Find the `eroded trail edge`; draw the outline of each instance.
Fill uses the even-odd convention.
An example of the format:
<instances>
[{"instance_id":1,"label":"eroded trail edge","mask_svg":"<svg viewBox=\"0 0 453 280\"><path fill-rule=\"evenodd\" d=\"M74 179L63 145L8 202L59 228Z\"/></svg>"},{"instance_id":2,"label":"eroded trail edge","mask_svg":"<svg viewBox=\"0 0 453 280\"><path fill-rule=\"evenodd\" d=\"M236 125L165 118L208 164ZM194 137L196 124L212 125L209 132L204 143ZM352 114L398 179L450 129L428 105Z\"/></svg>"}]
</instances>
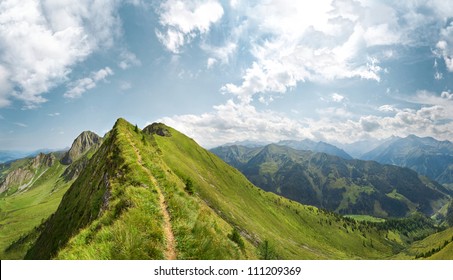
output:
<instances>
[{"instance_id":1,"label":"eroded trail edge","mask_svg":"<svg viewBox=\"0 0 453 280\"><path fill-rule=\"evenodd\" d=\"M163 217L163 226L164 234L166 242L166 249L164 253L165 259L171 260L175 260L177 256L175 239L171 225L171 221L170 216L165 198L160 188L160 186L155 178L151 173L143 164L142 158L139 151L136 147L133 142L128 135L129 141L137 157L138 162L143 170L156 187L156 192L157 190L159 200L159 204Z\"/></svg>"}]
</instances>

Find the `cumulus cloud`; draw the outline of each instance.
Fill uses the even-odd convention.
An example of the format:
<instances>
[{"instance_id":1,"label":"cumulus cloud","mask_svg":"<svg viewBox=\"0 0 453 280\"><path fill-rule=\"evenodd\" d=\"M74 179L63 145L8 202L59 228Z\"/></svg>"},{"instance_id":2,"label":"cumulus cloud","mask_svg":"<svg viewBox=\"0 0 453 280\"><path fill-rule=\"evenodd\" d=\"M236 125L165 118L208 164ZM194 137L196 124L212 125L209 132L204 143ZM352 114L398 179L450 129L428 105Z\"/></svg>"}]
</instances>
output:
<instances>
[{"instance_id":1,"label":"cumulus cloud","mask_svg":"<svg viewBox=\"0 0 453 280\"><path fill-rule=\"evenodd\" d=\"M301 1L269 1L264 4L251 4L243 8L248 19L247 26L249 30L243 34L254 34L250 43L250 47L254 60L249 68L244 71L241 84L226 83L221 90L237 96L245 102L249 102L255 93L283 93L296 86L298 82L355 78L366 79L380 81L380 76L384 69L380 65L380 58L367 54L366 49L377 46L388 46L402 42L401 35L394 26L398 24L398 19L396 11L388 6L370 1L367 7L364 3L358 3L350 1L319 1L315 4ZM377 20L372 21L368 20L370 14L376 19L376 13L380 15Z\"/></svg>"},{"instance_id":2,"label":"cumulus cloud","mask_svg":"<svg viewBox=\"0 0 453 280\"><path fill-rule=\"evenodd\" d=\"M260 140L264 139L274 141L291 138L314 138L303 126L300 122L291 119L282 114L272 111L257 111L255 107L251 105L238 104L231 100L227 101L224 105L214 106L214 111L200 115L182 115L163 118L159 120L179 130L196 139L201 144L207 147L212 147L229 142L245 140Z\"/></svg>"},{"instance_id":3,"label":"cumulus cloud","mask_svg":"<svg viewBox=\"0 0 453 280\"><path fill-rule=\"evenodd\" d=\"M69 84L69 90L64 93L64 97L67 98L73 99L81 97L87 90L91 89L96 87L98 81L105 81L107 77L113 75L114 73L108 66L96 72L92 72L89 77L85 77Z\"/></svg>"},{"instance_id":4,"label":"cumulus cloud","mask_svg":"<svg viewBox=\"0 0 453 280\"><path fill-rule=\"evenodd\" d=\"M81 61L98 48L111 46L119 28L119 23L116 14L117 0L93 1L86 0L78 1L65 0L61 1L49 0L40 1L36 0L5 0L0 3L0 106L7 106L10 102L11 97L22 100L27 108L33 108L47 100L42 95L65 80L73 65Z\"/></svg>"},{"instance_id":5,"label":"cumulus cloud","mask_svg":"<svg viewBox=\"0 0 453 280\"><path fill-rule=\"evenodd\" d=\"M160 23L164 30L162 31L156 29L156 34L161 43L170 51L174 53L179 53L183 45L192 40L195 36L209 32L211 25L219 21L223 15L224 11L221 4L214 0L194 1L168 0L163 2L158 10Z\"/></svg>"},{"instance_id":6,"label":"cumulus cloud","mask_svg":"<svg viewBox=\"0 0 453 280\"><path fill-rule=\"evenodd\" d=\"M447 12L439 7L444 7L448 11L453 10L437 0L428 2L410 1L394 3L375 1L330 0L318 1L314 4L303 1L273 0L261 3L238 1L231 5L239 14L237 24L241 24L241 43L248 43L248 47L253 59L249 66L242 72L242 82L226 83L221 91L233 94L245 102L250 102L256 93L281 94L297 86L298 83L308 81L322 82L341 79L358 78L380 82L387 70L381 66L386 60L393 59L398 54L394 50L399 46L414 46L421 45L434 47L439 36L439 29L433 29L449 17ZM450 65L452 38L450 28L444 28L442 38L438 45L440 55ZM437 70L435 79L443 79L442 73Z\"/></svg>"},{"instance_id":7,"label":"cumulus cloud","mask_svg":"<svg viewBox=\"0 0 453 280\"><path fill-rule=\"evenodd\" d=\"M417 103L423 105L418 109L403 108L399 109L387 104L378 107L378 111L385 112L385 116L371 114L360 116L354 114L343 108L330 107L316 110L319 115L318 119L311 118L293 119L284 114L271 110L258 110L252 105L248 103L237 102L230 100L225 104L213 107L213 111L199 115L182 115L163 118L159 120L180 130L193 138L205 147L214 147L225 143L244 140L257 140L276 141L286 139L302 139L306 138L319 140L349 143L368 138L384 139L393 136L399 136L404 137L410 134L415 134L421 136L431 136L442 140L453 139L453 94L449 92L444 92L439 95L425 92L419 94Z\"/></svg>"},{"instance_id":8,"label":"cumulus cloud","mask_svg":"<svg viewBox=\"0 0 453 280\"><path fill-rule=\"evenodd\" d=\"M441 30L440 35L441 39L437 42L436 46L436 50L435 53L439 56L437 57L442 57L449 72L453 72L453 22L449 22L451 23L446 27Z\"/></svg>"}]
</instances>

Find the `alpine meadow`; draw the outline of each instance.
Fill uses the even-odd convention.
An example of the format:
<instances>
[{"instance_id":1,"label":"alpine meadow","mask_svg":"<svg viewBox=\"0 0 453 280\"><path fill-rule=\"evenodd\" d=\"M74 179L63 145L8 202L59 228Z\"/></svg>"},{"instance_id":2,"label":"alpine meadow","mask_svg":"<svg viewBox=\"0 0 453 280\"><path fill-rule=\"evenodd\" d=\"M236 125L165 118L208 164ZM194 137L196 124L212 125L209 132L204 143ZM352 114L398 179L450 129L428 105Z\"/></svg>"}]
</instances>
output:
<instances>
[{"instance_id":1,"label":"alpine meadow","mask_svg":"<svg viewBox=\"0 0 453 280\"><path fill-rule=\"evenodd\" d=\"M453 4L439 0L390 2L374 0L273 1L211 0L98 0L90 1L2 0L0 4L0 260L453 260Z\"/></svg>"}]
</instances>

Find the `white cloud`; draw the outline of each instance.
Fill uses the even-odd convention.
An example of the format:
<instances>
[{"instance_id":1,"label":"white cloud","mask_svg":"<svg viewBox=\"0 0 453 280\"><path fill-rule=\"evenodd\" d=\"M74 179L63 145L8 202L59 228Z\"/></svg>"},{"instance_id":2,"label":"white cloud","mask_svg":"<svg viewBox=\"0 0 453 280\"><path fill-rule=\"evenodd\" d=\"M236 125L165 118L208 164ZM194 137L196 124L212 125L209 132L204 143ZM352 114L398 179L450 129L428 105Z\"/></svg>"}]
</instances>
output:
<instances>
[{"instance_id":1,"label":"white cloud","mask_svg":"<svg viewBox=\"0 0 453 280\"><path fill-rule=\"evenodd\" d=\"M202 145L208 147L212 147L229 142L245 140L265 140L276 141L291 138L311 138L313 137L298 121L292 120L283 115L273 111L264 111L260 112L254 107L250 105L238 104L231 100L225 104L214 107L214 111L200 115L183 115L163 118L158 120L167 124L196 139Z\"/></svg>"},{"instance_id":2,"label":"white cloud","mask_svg":"<svg viewBox=\"0 0 453 280\"><path fill-rule=\"evenodd\" d=\"M445 91L441 93L441 98L447 99L449 100L453 100L453 93L452 93Z\"/></svg>"},{"instance_id":3,"label":"white cloud","mask_svg":"<svg viewBox=\"0 0 453 280\"><path fill-rule=\"evenodd\" d=\"M345 97L337 93L334 93L331 95L332 101L339 103L341 103L345 98Z\"/></svg>"},{"instance_id":4,"label":"white cloud","mask_svg":"<svg viewBox=\"0 0 453 280\"><path fill-rule=\"evenodd\" d=\"M237 48L237 44L232 42L228 42L227 44L221 47L215 47L210 45L204 44L200 47L212 57L208 59L208 66L210 60L215 62L219 61L224 64L228 63L231 56L236 52Z\"/></svg>"},{"instance_id":5,"label":"white cloud","mask_svg":"<svg viewBox=\"0 0 453 280\"><path fill-rule=\"evenodd\" d=\"M378 108L378 111L385 112L393 112L397 110L391 105L385 104L387 105L383 105Z\"/></svg>"},{"instance_id":6,"label":"white cloud","mask_svg":"<svg viewBox=\"0 0 453 280\"><path fill-rule=\"evenodd\" d=\"M89 77L85 77L69 84L69 90L64 93L64 97L72 99L78 98L82 96L84 92L88 90L96 87L96 83L100 81L105 81L107 77L113 75L114 73L108 66L96 72L92 72Z\"/></svg>"},{"instance_id":7,"label":"white cloud","mask_svg":"<svg viewBox=\"0 0 453 280\"><path fill-rule=\"evenodd\" d=\"M161 4L158 11L160 24L166 29L162 32L156 29L156 35L163 45L170 51L174 53L179 53L182 46L186 43L191 41L198 34L204 34L209 32L210 26L218 21L223 15L224 11L221 5L215 0L209 0L197 1L193 0L189 1L173 0L167 0Z\"/></svg>"},{"instance_id":8,"label":"white cloud","mask_svg":"<svg viewBox=\"0 0 453 280\"><path fill-rule=\"evenodd\" d=\"M88 0L76 1L64 0L60 1L52 0L5 0L0 3L0 65L7 74L5 84L5 76L0 73L0 106L6 106L12 97L22 100L27 108L33 108L47 100L42 95L65 80L73 65L83 60L90 54L101 47L108 47L112 45L119 28L119 24L116 14L117 0L93 1Z\"/></svg>"},{"instance_id":9,"label":"white cloud","mask_svg":"<svg viewBox=\"0 0 453 280\"><path fill-rule=\"evenodd\" d=\"M448 11L452 11L439 1L407 1L394 3L378 1L325 0L314 3L304 1L270 0L263 3L247 2L243 1L230 3L238 13L238 24L242 24L241 38L232 42L247 43L253 59L248 68L243 71L241 83L227 83L222 87L222 91L231 93L245 102L250 102L257 93L266 93L270 94L283 93L292 88L296 87L298 83L308 81L323 82L340 79L356 78L380 81L383 74L389 72L380 65L386 60L393 59L398 55L397 48L401 46L434 46L438 39L439 35L433 26L438 26L450 16L440 5ZM445 50L441 55L453 70L453 61L448 61L453 55L451 28L445 28L442 32L443 43L439 45ZM438 70L435 75L436 80L444 77Z\"/></svg>"},{"instance_id":10,"label":"white cloud","mask_svg":"<svg viewBox=\"0 0 453 280\"><path fill-rule=\"evenodd\" d=\"M394 135L404 137L410 134L415 134L421 136L431 136L441 140L453 139L453 94L449 92L444 92L439 95L425 92L417 95L417 102L424 105L417 109L404 108L399 109L387 104L379 107L378 111L387 113L386 116L372 115L357 116L343 108L330 107L316 110L319 115L319 119L308 118L302 119L294 119L275 111L269 110L259 111L249 103L237 103L231 100L221 106L215 106L213 111L199 115L182 115L163 118L159 120L179 130L193 138L205 147L214 147L225 143L245 140L276 141L286 139L302 139L307 138L334 142L351 143L356 141L371 138L384 139Z\"/></svg>"},{"instance_id":11,"label":"white cloud","mask_svg":"<svg viewBox=\"0 0 453 280\"><path fill-rule=\"evenodd\" d=\"M10 95L11 88L11 84L9 80L9 73L7 69L0 64L0 108L10 105L9 95Z\"/></svg>"},{"instance_id":12,"label":"white cloud","mask_svg":"<svg viewBox=\"0 0 453 280\"><path fill-rule=\"evenodd\" d=\"M120 61L118 65L120 68L124 70L134 66L139 66L141 65L141 61L137 58L135 54L129 51L125 50L126 51L121 52L120 57Z\"/></svg>"},{"instance_id":13,"label":"white cloud","mask_svg":"<svg viewBox=\"0 0 453 280\"><path fill-rule=\"evenodd\" d=\"M56 113L49 113L48 116L53 117L59 116L61 114L58 112L54 112Z\"/></svg>"},{"instance_id":14,"label":"white cloud","mask_svg":"<svg viewBox=\"0 0 453 280\"><path fill-rule=\"evenodd\" d=\"M249 42L254 60L249 68L244 71L241 85L227 83L221 90L234 94L244 101L249 102L255 93L283 93L296 86L298 82L343 79L354 77L379 81L381 73L385 71L379 64L380 60L375 56L367 54L367 48L378 46L389 46L402 42L401 36L395 27L398 23L397 14L395 10L383 4L372 2L330 1L317 1L316 4L302 1L281 0L283 1L269 1L264 4L252 5L243 8L245 15L248 19L248 30L243 32L245 36L250 36ZM369 16L376 17L376 13L380 15L376 20L370 21Z\"/></svg>"}]
</instances>

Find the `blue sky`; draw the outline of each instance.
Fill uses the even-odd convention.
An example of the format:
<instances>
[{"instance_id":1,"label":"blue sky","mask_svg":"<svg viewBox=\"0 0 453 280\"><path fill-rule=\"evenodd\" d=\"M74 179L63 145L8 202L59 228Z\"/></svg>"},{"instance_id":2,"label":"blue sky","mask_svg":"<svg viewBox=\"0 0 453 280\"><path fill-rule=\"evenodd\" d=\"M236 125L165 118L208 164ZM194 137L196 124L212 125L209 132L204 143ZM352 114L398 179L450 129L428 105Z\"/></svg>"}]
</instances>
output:
<instances>
[{"instance_id":1,"label":"blue sky","mask_svg":"<svg viewBox=\"0 0 453 280\"><path fill-rule=\"evenodd\" d=\"M308 139L347 143L359 140L413 134L446 140L453 138L453 5L441 0L423 1L332 0L312 1L269 0L265 1L174 0L158 1L130 0L75 1L62 0L5 0L0 2L0 150L26 150L67 147L82 130L91 130L103 136L120 116L142 127L157 120L181 130L208 148L228 142L245 140L276 141L284 139Z\"/></svg>"}]
</instances>

